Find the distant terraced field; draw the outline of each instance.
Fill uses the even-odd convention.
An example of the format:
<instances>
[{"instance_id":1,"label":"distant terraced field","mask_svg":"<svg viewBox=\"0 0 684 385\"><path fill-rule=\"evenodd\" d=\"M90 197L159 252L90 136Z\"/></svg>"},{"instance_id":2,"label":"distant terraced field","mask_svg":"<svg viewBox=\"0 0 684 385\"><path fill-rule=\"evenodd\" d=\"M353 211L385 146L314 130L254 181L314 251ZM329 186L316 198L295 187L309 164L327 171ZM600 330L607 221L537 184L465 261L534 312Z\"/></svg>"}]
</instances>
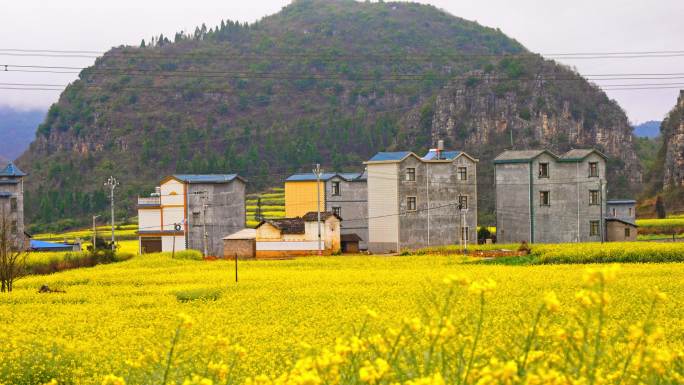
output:
<instances>
[{"instance_id":1,"label":"distant terraced field","mask_svg":"<svg viewBox=\"0 0 684 385\"><path fill-rule=\"evenodd\" d=\"M274 218L281 218L285 217L285 205L284 188L273 188L265 192L258 194L251 194L247 196L246 205L246 226L252 228L257 226L259 222L256 218L256 213L260 202L261 205L261 216L267 219Z\"/></svg>"}]
</instances>

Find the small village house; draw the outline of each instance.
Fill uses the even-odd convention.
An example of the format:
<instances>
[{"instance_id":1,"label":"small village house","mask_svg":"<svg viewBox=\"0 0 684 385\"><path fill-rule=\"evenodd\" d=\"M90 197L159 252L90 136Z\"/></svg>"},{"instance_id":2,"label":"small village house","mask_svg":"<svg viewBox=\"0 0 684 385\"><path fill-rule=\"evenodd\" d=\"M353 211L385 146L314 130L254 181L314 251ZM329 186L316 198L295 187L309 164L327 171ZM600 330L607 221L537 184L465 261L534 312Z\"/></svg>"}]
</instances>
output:
<instances>
[{"instance_id":1,"label":"small village house","mask_svg":"<svg viewBox=\"0 0 684 385\"><path fill-rule=\"evenodd\" d=\"M432 149L422 158L410 151L394 152L380 152L366 162L368 177L368 204L369 250L375 253L398 252L404 249L412 249L477 241L477 166L478 160L463 152Z\"/></svg>"},{"instance_id":2,"label":"small village house","mask_svg":"<svg viewBox=\"0 0 684 385\"><path fill-rule=\"evenodd\" d=\"M497 237L498 242L503 243L527 242L535 243L595 242L605 240L606 184L606 156L595 149L573 149L559 156L547 150L532 150L506 151L497 156L494 161L495 166Z\"/></svg>"},{"instance_id":3,"label":"small village house","mask_svg":"<svg viewBox=\"0 0 684 385\"><path fill-rule=\"evenodd\" d=\"M151 196L138 198L140 253L191 249L204 251L211 256L219 256L223 254L223 237L245 227L245 193L246 181L236 174L206 175L186 175L178 174L164 178L155 192Z\"/></svg>"},{"instance_id":4,"label":"small village house","mask_svg":"<svg viewBox=\"0 0 684 385\"><path fill-rule=\"evenodd\" d=\"M25 232L24 217L24 184L23 179L27 174L20 170L14 163L10 162L4 168L0 169L0 214L9 221L10 229L10 235L13 239L13 247L17 249L24 249L28 248L29 239Z\"/></svg>"},{"instance_id":5,"label":"small village house","mask_svg":"<svg viewBox=\"0 0 684 385\"><path fill-rule=\"evenodd\" d=\"M605 218L606 224L606 236L608 241L615 242L636 241L638 234L638 227L636 224L636 201L624 199L622 200L607 200L607 209Z\"/></svg>"},{"instance_id":6,"label":"small village house","mask_svg":"<svg viewBox=\"0 0 684 385\"><path fill-rule=\"evenodd\" d=\"M317 211L317 191L320 191L321 211L333 212L343 219L341 233L348 241L344 242L343 252L352 252L356 249L367 249L368 233L368 222L367 217L368 203L367 176L366 172L358 173L345 173L333 172L329 173L322 173L320 177L320 190L316 187L317 181L316 173L301 173L292 175L285 180L285 203L286 217L293 218L302 216L309 212ZM344 248L350 245L350 251ZM353 238L356 242L350 242Z\"/></svg>"},{"instance_id":7,"label":"small village house","mask_svg":"<svg viewBox=\"0 0 684 385\"><path fill-rule=\"evenodd\" d=\"M271 219L262 221L257 227L254 233L243 230L224 238L224 257L229 258L244 251L248 242L235 242L248 240L252 235L255 240L255 258L276 258L319 254L319 246L317 212L308 212L301 217L293 218ZM321 212L321 254L330 255L341 251L341 241L340 228L341 220L336 214L329 212Z\"/></svg>"},{"instance_id":8,"label":"small village house","mask_svg":"<svg viewBox=\"0 0 684 385\"><path fill-rule=\"evenodd\" d=\"M256 256L256 229L246 228L223 238L223 243L224 247L223 256L226 259L236 258L243 259L254 259Z\"/></svg>"}]
</instances>

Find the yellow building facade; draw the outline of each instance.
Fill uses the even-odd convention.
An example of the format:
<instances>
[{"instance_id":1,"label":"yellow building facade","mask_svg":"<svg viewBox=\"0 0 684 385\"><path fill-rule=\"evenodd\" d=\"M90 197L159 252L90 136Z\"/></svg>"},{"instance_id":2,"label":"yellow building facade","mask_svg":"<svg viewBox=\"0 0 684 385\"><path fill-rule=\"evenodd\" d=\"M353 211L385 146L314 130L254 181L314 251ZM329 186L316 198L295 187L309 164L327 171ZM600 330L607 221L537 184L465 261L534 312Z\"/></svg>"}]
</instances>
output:
<instances>
[{"instance_id":1,"label":"yellow building facade","mask_svg":"<svg viewBox=\"0 0 684 385\"><path fill-rule=\"evenodd\" d=\"M318 182L314 179L313 181L309 180L289 180L285 182L285 216L289 218L303 217L307 212L325 211L325 185L324 181ZM319 192L320 198L320 206L317 210L317 191ZM320 188L317 189L317 182Z\"/></svg>"}]
</instances>

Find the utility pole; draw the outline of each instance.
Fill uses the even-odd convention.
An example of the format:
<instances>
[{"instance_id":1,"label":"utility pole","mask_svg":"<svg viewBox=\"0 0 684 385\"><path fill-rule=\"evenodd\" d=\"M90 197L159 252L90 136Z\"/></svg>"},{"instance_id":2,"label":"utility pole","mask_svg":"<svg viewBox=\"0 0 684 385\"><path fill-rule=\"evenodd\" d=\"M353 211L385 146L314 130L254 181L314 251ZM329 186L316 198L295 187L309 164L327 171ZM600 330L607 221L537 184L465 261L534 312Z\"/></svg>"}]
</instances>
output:
<instances>
[{"instance_id":1,"label":"utility pole","mask_svg":"<svg viewBox=\"0 0 684 385\"><path fill-rule=\"evenodd\" d=\"M111 247L114 252L116 250L115 239L115 231L114 196L114 192L115 188L119 185L119 182L111 175L105 183L104 186L110 188L110 193L111 215Z\"/></svg>"},{"instance_id":2,"label":"utility pole","mask_svg":"<svg viewBox=\"0 0 684 385\"><path fill-rule=\"evenodd\" d=\"M96 236L97 232L96 227L96 219L100 216L98 215L94 215L92 218L93 233L92 234L92 250L94 254L96 251Z\"/></svg>"},{"instance_id":3,"label":"utility pole","mask_svg":"<svg viewBox=\"0 0 684 385\"><path fill-rule=\"evenodd\" d=\"M313 171L316 176L317 180L317 213L318 235L318 256L322 255L322 249L321 228L321 210L320 203L321 205L320 198L320 180L322 171L320 167L320 164L316 164L316 168Z\"/></svg>"},{"instance_id":4,"label":"utility pole","mask_svg":"<svg viewBox=\"0 0 684 385\"><path fill-rule=\"evenodd\" d=\"M203 252L205 259L208 255L208 234L206 228L206 211L208 206L207 203L207 191L201 191L200 194L201 194L200 198L203 200L202 209L202 220L203 242Z\"/></svg>"}]
</instances>

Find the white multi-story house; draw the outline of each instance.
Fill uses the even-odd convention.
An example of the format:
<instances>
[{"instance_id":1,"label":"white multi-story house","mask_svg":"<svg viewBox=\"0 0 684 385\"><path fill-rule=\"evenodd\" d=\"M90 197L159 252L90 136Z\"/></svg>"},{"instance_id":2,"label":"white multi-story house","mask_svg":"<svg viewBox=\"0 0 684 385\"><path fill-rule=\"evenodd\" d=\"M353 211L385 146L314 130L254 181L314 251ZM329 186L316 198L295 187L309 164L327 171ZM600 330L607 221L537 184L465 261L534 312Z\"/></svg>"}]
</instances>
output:
<instances>
[{"instance_id":1,"label":"white multi-story house","mask_svg":"<svg viewBox=\"0 0 684 385\"><path fill-rule=\"evenodd\" d=\"M236 174L206 175L186 175L178 174L164 178L152 196L138 198L139 236L141 253L191 249L200 250L211 256L219 256L223 254L223 243L222 238L245 227L245 193L246 181Z\"/></svg>"}]
</instances>

